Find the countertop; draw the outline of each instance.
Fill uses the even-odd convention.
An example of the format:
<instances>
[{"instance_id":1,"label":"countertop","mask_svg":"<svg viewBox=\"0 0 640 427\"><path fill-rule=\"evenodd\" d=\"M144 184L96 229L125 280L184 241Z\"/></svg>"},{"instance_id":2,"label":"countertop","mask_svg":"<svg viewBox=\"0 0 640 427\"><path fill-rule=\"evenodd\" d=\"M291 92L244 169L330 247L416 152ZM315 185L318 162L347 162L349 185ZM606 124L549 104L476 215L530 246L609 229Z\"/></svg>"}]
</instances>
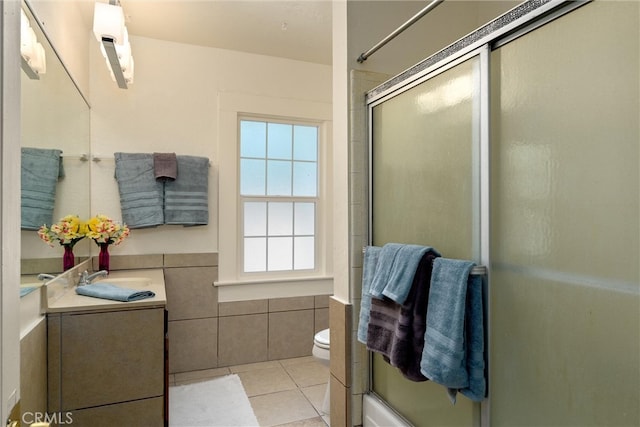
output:
<instances>
[{"instance_id":1,"label":"countertop","mask_svg":"<svg viewBox=\"0 0 640 427\"><path fill-rule=\"evenodd\" d=\"M154 291L154 297L136 301L124 302L78 295L75 291L75 286L59 287L55 290L51 289L47 301L46 313L54 313L77 312L134 309L152 307L166 307L166 296L163 269L140 269L138 270L118 270L110 272L108 276L96 279L91 283L111 283L124 288ZM56 285L52 282L49 286Z\"/></svg>"}]
</instances>

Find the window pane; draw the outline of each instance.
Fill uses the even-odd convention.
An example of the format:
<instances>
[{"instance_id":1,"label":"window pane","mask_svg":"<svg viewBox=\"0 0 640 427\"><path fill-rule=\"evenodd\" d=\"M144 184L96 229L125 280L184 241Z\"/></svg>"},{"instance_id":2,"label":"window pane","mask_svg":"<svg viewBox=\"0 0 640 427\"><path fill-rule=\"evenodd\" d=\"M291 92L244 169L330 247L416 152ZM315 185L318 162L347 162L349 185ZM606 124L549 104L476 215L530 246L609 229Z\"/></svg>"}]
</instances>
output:
<instances>
[{"instance_id":1,"label":"window pane","mask_svg":"<svg viewBox=\"0 0 640 427\"><path fill-rule=\"evenodd\" d=\"M268 143L267 148L268 158L275 159L291 159L292 155L292 125L283 124L269 123L268 126Z\"/></svg>"},{"instance_id":2,"label":"window pane","mask_svg":"<svg viewBox=\"0 0 640 427\"><path fill-rule=\"evenodd\" d=\"M265 160L245 159L241 159L240 165L241 171L241 181L240 190L242 195L265 195Z\"/></svg>"},{"instance_id":3,"label":"window pane","mask_svg":"<svg viewBox=\"0 0 640 427\"><path fill-rule=\"evenodd\" d=\"M291 196L291 162L287 161L277 161L269 160L267 167L268 168L267 175L267 195L276 196Z\"/></svg>"},{"instance_id":4,"label":"window pane","mask_svg":"<svg viewBox=\"0 0 640 427\"><path fill-rule=\"evenodd\" d=\"M269 253L268 264L268 271L292 270L292 260L293 256L292 239L291 237L277 237L268 239L268 249Z\"/></svg>"},{"instance_id":5,"label":"window pane","mask_svg":"<svg viewBox=\"0 0 640 427\"><path fill-rule=\"evenodd\" d=\"M308 269L315 269L315 246L313 237L294 237L294 257L295 263L294 268L295 270Z\"/></svg>"},{"instance_id":6,"label":"window pane","mask_svg":"<svg viewBox=\"0 0 640 427\"><path fill-rule=\"evenodd\" d=\"M294 175L293 196L316 196L317 192L317 164L310 162L294 162Z\"/></svg>"},{"instance_id":7,"label":"window pane","mask_svg":"<svg viewBox=\"0 0 640 427\"><path fill-rule=\"evenodd\" d=\"M247 121L242 120L240 124L241 129L240 130L241 134L240 143L240 153L241 157L254 157L265 158L266 150L266 123L263 122Z\"/></svg>"},{"instance_id":8,"label":"window pane","mask_svg":"<svg viewBox=\"0 0 640 427\"><path fill-rule=\"evenodd\" d=\"M269 211L268 220L268 236L291 236L293 229L293 203L286 202L284 203L269 203L268 213Z\"/></svg>"},{"instance_id":9,"label":"window pane","mask_svg":"<svg viewBox=\"0 0 640 427\"><path fill-rule=\"evenodd\" d=\"M296 125L294 128L294 151L293 149L294 160L317 161L317 147L318 129L314 126L302 126Z\"/></svg>"},{"instance_id":10,"label":"window pane","mask_svg":"<svg viewBox=\"0 0 640 427\"><path fill-rule=\"evenodd\" d=\"M244 238L244 272L257 272L266 271L266 238Z\"/></svg>"},{"instance_id":11,"label":"window pane","mask_svg":"<svg viewBox=\"0 0 640 427\"><path fill-rule=\"evenodd\" d=\"M246 202L244 205L244 236L266 236L267 225L267 216L266 214L267 202Z\"/></svg>"},{"instance_id":12,"label":"window pane","mask_svg":"<svg viewBox=\"0 0 640 427\"><path fill-rule=\"evenodd\" d=\"M295 211L294 222L295 226L294 235L311 235L315 234L315 203L295 203Z\"/></svg>"}]
</instances>

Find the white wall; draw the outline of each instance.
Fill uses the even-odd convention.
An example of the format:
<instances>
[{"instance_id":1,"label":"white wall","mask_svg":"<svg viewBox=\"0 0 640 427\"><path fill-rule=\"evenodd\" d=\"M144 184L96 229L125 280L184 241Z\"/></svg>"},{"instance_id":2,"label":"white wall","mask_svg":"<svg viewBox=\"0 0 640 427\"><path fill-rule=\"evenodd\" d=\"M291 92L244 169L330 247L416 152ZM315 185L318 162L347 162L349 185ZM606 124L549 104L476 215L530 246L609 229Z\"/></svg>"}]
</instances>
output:
<instances>
[{"instance_id":1,"label":"white wall","mask_svg":"<svg viewBox=\"0 0 640 427\"><path fill-rule=\"evenodd\" d=\"M256 96L327 103L331 102L331 67L322 65L226 50L182 44L131 36L131 42L135 65L135 82L125 90L121 89L111 80L97 43L93 39L90 50L91 66L90 84L92 109L91 116L91 152L104 160L92 165L91 192L92 214L102 213L118 219L121 217L117 183L113 177L114 167L113 152L174 152L178 154L204 156L211 160L209 187L210 220L208 226L188 227L163 225L155 228L133 230L129 239L112 250L112 254L196 253L218 251L218 227L225 227L218 220L218 198L218 181L219 147L226 142L219 139L218 96L222 93L238 93Z\"/></svg>"}]
</instances>

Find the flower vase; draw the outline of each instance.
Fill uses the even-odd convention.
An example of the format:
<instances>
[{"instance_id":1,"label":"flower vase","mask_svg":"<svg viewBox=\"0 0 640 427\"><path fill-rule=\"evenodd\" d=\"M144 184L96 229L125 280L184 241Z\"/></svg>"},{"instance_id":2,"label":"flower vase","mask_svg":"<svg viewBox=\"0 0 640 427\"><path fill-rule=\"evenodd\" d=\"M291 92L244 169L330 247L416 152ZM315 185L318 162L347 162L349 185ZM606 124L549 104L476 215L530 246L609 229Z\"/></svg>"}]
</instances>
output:
<instances>
[{"instance_id":1,"label":"flower vase","mask_svg":"<svg viewBox=\"0 0 640 427\"><path fill-rule=\"evenodd\" d=\"M75 260L73 251L73 247L70 245L63 245L64 249L63 260L63 271L66 271L74 267L75 263Z\"/></svg>"},{"instance_id":2,"label":"flower vase","mask_svg":"<svg viewBox=\"0 0 640 427\"><path fill-rule=\"evenodd\" d=\"M110 257L108 249L109 245L108 243L99 243L100 250L98 260L98 269L107 271L108 274L110 265Z\"/></svg>"}]
</instances>

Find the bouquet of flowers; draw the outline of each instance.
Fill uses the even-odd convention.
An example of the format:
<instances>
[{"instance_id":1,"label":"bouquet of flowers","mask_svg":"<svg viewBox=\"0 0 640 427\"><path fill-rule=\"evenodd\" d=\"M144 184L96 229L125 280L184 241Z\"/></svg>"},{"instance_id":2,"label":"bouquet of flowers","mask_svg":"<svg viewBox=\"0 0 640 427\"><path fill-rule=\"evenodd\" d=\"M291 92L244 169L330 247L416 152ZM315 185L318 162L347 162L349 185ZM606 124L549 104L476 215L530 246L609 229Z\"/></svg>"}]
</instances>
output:
<instances>
[{"instance_id":1,"label":"bouquet of flowers","mask_svg":"<svg viewBox=\"0 0 640 427\"><path fill-rule=\"evenodd\" d=\"M86 228L86 236L94 240L98 245L105 244L112 244L119 245L125 238L129 236L130 231L126 224L121 224L114 221L105 215L99 214L88 220Z\"/></svg>"},{"instance_id":2,"label":"bouquet of flowers","mask_svg":"<svg viewBox=\"0 0 640 427\"><path fill-rule=\"evenodd\" d=\"M46 224L41 226L37 232L38 236L46 243L53 247L55 242L59 242L60 245L72 247L80 240L84 238L86 233L86 224L76 215L67 215L61 219L58 223L53 224L48 228Z\"/></svg>"}]
</instances>

